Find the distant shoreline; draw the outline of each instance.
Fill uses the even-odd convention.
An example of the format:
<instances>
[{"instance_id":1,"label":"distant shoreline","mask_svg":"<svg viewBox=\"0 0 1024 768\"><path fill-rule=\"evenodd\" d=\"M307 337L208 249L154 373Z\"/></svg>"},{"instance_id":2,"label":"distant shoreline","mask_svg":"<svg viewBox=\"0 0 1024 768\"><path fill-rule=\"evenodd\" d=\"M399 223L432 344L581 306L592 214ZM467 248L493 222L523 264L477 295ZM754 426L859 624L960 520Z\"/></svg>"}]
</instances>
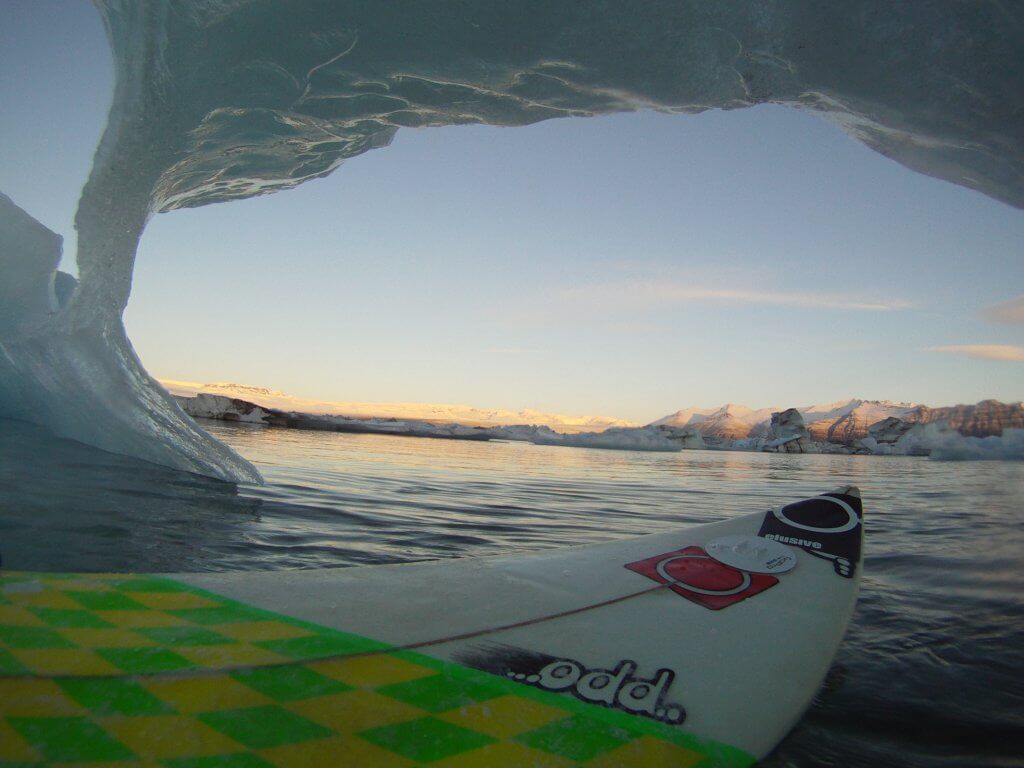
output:
<instances>
[{"instance_id":1,"label":"distant shoreline","mask_svg":"<svg viewBox=\"0 0 1024 768\"><path fill-rule=\"evenodd\" d=\"M420 419L364 418L327 414L311 414L265 407L244 399L200 392L193 396L174 395L177 402L190 417L289 429L458 440L527 442L538 445L661 452L697 450L818 454L931 456L950 459L1024 458L1024 429L1011 427L986 437L967 436L953 429L944 421L910 422L891 415L867 427L864 436L845 443L814 440L797 408L772 413L767 429L736 439L702 432L699 423L680 426L658 422L641 427L611 427L599 432L560 433L545 425L527 424L495 426L471 426L455 423L437 423Z\"/></svg>"}]
</instances>

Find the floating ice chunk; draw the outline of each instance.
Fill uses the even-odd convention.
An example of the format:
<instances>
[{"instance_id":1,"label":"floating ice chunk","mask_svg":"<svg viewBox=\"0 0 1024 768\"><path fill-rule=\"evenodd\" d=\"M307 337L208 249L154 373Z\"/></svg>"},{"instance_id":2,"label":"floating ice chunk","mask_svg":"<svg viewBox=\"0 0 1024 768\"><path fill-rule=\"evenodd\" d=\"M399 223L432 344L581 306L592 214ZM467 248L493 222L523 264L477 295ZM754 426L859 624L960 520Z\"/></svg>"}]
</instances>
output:
<instances>
[{"instance_id":1,"label":"floating ice chunk","mask_svg":"<svg viewBox=\"0 0 1024 768\"><path fill-rule=\"evenodd\" d=\"M787 453L802 453L815 452L801 414L795 407L783 411L773 413L771 417L768 440L764 443L762 450L770 452Z\"/></svg>"},{"instance_id":2,"label":"floating ice chunk","mask_svg":"<svg viewBox=\"0 0 1024 768\"><path fill-rule=\"evenodd\" d=\"M768 442L766 438L762 437L748 437L735 440L727 440L713 444L713 447L723 450L752 451L759 451L763 450Z\"/></svg>"},{"instance_id":3,"label":"floating ice chunk","mask_svg":"<svg viewBox=\"0 0 1024 768\"><path fill-rule=\"evenodd\" d=\"M1024 460L1024 429L1009 428L1004 430L1001 436L990 436L982 438L970 437L963 437L959 443L949 442L933 449L930 455L933 460Z\"/></svg>"},{"instance_id":4,"label":"floating ice chunk","mask_svg":"<svg viewBox=\"0 0 1024 768\"><path fill-rule=\"evenodd\" d=\"M251 423L268 425L272 414L255 405L240 399L204 393L200 393L193 397L185 397L175 396L176 401L188 415L194 418L203 418Z\"/></svg>"},{"instance_id":5,"label":"floating ice chunk","mask_svg":"<svg viewBox=\"0 0 1024 768\"><path fill-rule=\"evenodd\" d=\"M965 436L952 429L943 420L922 425L916 424L896 442L892 450L892 454L929 456L937 460L964 460L997 459L1024 460L1024 429L1005 429L1001 436L992 436L981 438Z\"/></svg>"},{"instance_id":6,"label":"floating ice chunk","mask_svg":"<svg viewBox=\"0 0 1024 768\"><path fill-rule=\"evenodd\" d=\"M686 449L697 449L705 447L703 439L697 429L685 429L660 426L649 426L634 428L611 428L602 432L591 432L572 434L557 433L544 427L537 428L530 441L539 445L552 445L593 448L674 452Z\"/></svg>"},{"instance_id":7,"label":"floating ice chunk","mask_svg":"<svg viewBox=\"0 0 1024 768\"><path fill-rule=\"evenodd\" d=\"M915 426L915 422L909 422L897 417L889 417L869 426L867 435L878 445L886 444L894 445Z\"/></svg>"},{"instance_id":8,"label":"floating ice chunk","mask_svg":"<svg viewBox=\"0 0 1024 768\"><path fill-rule=\"evenodd\" d=\"M785 453L806 453L817 452L814 445L807 437L797 436L783 438L778 438L773 440L769 440L763 444L761 450L766 452Z\"/></svg>"},{"instance_id":9,"label":"floating ice chunk","mask_svg":"<svg viewBox=\"0 0 1024 768\"><path fill-rule=\"evenodd\" d=\"M795 408L790 408L783 411L773 413L771 417L769 437L773 440L786 440L794 438L808 438L809 434L805 426L801 413Z\"/></svg>"}]
</instances>

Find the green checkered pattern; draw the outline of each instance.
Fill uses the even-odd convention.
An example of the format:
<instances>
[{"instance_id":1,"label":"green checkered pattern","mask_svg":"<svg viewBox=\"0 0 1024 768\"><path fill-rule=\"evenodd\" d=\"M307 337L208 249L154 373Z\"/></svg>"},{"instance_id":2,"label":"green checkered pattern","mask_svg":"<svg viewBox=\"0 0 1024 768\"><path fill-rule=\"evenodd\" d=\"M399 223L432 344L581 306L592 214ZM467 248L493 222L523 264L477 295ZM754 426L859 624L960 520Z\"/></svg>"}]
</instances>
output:
<instances>
[{"instance_id":1,"label":"green checkered pattern","mask_svg":"<svg viewBox=\"0 0 1024 768\"><path fill-rule=\"evenodd\" d=\"M747 766L754 759L733 748L700 740L662 724L543 691L425 655L391 648L383 643L270 613L168 579L119 575L8 574L0 577L0 767L57 765L186 768L252 768L329 765L379 767L546 766Z\"/></svg>"}]
</instances>

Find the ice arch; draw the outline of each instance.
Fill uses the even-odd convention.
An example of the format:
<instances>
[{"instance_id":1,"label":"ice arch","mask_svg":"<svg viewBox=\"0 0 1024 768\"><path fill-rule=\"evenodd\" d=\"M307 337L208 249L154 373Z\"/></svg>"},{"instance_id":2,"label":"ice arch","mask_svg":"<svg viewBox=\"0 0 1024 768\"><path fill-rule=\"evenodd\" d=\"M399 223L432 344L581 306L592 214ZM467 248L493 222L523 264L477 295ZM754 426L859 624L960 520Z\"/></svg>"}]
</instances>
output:
<instances>
[{"instance_id":1,"label":"ice arch","mask_svg":"<svg viewBox=\"0 0 1024 768\"><path fill-rule=\"evenodd\" d=\"M348 0L97 0L114 54L117 80L113 108L78 210L80 283L66 306L34 310L0 329L0 413L36 420L65 435L171 466L231 480L258 480L253 467L195 427L144 371L125 336L120 316L128 298L136 246L148 218L154 213L273 192L331 172L347 158L387 144L399 128L478 122L503 125L648 108L682 113L774 102L814 111L838 123L867 145L914 170L974 188L1017 207L1024 206L1024 6L1015 3L946 1L892 3L864 0L825 4L819 0L684 0L543 2L536 0ZM14 276L21 262L4 259L0 266Z\"/></svg>"}]
</instances>

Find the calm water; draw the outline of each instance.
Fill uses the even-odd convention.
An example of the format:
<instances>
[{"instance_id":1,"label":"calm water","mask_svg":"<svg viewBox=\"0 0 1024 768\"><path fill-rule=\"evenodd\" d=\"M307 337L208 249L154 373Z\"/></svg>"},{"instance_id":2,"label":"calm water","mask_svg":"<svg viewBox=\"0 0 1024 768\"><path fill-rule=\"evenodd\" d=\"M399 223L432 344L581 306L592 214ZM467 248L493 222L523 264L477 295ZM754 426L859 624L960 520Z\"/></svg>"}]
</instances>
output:
<instances>
[{"instance_id":1,"label":"calm water","mask_svg":"<svg viewBox=\"0 0 1024 768\"><path fill-rule=\"evenodd\" d=\"M947 463L921 459L700 452L656 454L274 430L210 422L207 428L261 466L267 486L243 489L172 472L41 435L28 426L0 420L0 553L5 567L23 569L160 571L344 566L555 547L646 533L743 514L852 481L863 489L866 510L867 558L859 606L825 688L805 718L764 765L771 768L826 766L1024 766L1024 463L989 462Z\"/></svg>"}]
</instances>

